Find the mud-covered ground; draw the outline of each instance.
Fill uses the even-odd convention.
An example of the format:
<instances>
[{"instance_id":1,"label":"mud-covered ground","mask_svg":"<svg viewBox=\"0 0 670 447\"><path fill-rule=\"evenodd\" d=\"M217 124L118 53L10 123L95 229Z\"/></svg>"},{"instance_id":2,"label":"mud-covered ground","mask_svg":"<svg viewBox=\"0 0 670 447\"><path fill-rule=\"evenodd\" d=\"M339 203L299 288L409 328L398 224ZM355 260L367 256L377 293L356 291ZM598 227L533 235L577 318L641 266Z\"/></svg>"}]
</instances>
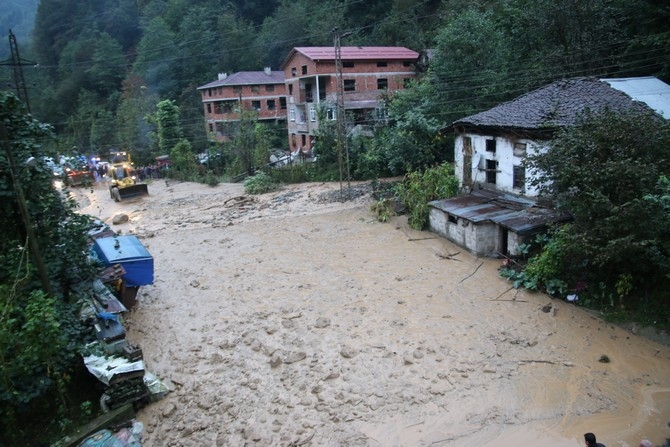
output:
<instances>
[{"instance_id":1,"label":"mud-covered ground","mask_svg":"<svg viewBox=\"0 0 670 447\"><path fill-rule=\"evenodd\" d=\"M517 290L496 274L500 261L478 258L434 234L410 230L403 216L386 223L379 223L370 212L370 185L354 183L350 200L341 201L348 191L347 184L301 184L260 196L246 196L239 183L214 186L160 181L150 183L149 196L114 204L104 186L75 190L82 211L110 223L115 214L128 213L130 222L112 227L117 233L138 235L155 259L155 285L140 288L137 305L126 316L127 338L142 348L147 368L172 388L167 397L142 409L137 416L146 426L144 446L494 446L533 444L548 446L582 446L584 432L592 431L607 446L635 446L644 436L660 446L670 435L670 348L609 323L566 302ZM607 355L609 364L598 361Z\"/></svg>"}]
</instances>

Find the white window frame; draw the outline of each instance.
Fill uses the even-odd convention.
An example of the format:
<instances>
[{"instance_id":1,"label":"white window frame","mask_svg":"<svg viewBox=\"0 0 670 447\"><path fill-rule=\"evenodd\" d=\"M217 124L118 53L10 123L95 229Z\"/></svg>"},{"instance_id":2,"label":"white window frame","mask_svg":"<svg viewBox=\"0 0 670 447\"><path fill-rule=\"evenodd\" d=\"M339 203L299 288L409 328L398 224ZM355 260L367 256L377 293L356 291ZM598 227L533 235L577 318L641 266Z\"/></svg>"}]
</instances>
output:
<instances>
[{"instance_id":1,"label":"white window frame","mask_svg":"<svg viewBox=\"0 0 670 447\"><path fill-rule=\"evenodd\" d=\"M290 121L295 122L296 120L296 111L294 106L291 106L289 110L289 113Z\"/></svg>"}]
</instances>

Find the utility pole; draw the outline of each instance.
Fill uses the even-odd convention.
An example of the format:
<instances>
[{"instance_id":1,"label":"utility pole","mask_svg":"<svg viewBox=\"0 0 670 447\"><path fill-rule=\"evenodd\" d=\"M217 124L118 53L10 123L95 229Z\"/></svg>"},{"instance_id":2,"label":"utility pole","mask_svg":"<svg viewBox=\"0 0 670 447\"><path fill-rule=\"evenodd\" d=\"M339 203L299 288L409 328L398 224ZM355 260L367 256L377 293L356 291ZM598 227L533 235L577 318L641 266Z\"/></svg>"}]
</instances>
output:
<instances>
[{"instance_id":1,"label":"utility pole","mask_svg":"<svg viewBox=\"0 0 670 447\"><path fill-rule=\"evenodd\" d=\"M11 55L11 59L0 62L0 65L12 66L13 70L13 75L16 92L18 97L25 105L29 113L31 113L25 80L23 74L22 66L27 65L37 66L36 62L25 60L20 58L16 37L10 29L9 34L9 39Z\"/></svg>"},{"instance_id":2,"label":"utility pole","mask_svg":"<svg viewBox=\"0 0 670 447\"><path fill-rule=\"evenodd\" d=\"M340 177L340 191L341 199L343 199L343 182L345 163L346 165L346 176L348 188L348 196L350 192L349 155L346 134L346 117L344 103L344 90L342 73L343 69L341 57L341 38L352 34L348 33L341 34L336 26L332 31L334 41L334 45L336 68L336 108L337 130L337 147Z\"/></svg>"}]
</instances>

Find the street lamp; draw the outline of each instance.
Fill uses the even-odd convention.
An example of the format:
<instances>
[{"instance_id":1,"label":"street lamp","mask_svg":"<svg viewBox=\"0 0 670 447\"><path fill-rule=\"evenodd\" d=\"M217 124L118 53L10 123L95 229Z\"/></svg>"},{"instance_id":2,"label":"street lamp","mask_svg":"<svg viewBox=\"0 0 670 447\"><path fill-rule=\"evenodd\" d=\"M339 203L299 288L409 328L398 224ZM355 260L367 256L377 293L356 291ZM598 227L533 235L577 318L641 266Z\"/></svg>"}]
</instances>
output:
<instances>
[{"instance_id":1,"label":"street lamp","mask_svg":"<svg viewBox=\"0 0 670 447\"><path fill-rule=\"evenodd\" d=\"M17 198L17 200L33 258L44 291L48 296L53 296L53 293L43 260L30 215L27 206L23 189L20 183L19 177L17 174L17 168L13 153L10 147L8 133L3 122L0 122L0 136L2 143L8 162L10 174ZM31 157L26 161L26 165L34 164L35 158Z\"/></svg>"}]
</instances>

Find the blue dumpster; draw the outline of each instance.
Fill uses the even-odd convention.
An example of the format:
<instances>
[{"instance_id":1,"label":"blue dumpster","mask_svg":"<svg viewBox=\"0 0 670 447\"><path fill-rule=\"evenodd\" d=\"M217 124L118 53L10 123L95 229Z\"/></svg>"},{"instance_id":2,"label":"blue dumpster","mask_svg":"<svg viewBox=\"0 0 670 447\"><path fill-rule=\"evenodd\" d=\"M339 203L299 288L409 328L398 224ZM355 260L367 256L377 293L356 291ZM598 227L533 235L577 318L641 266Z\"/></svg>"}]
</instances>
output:
<instances>
[{"instance_id":1,"label":"blue dumpster","mask_svg":"<svg viewBox=\"0 0 670 447\"><path fill-rule=\"evenodd\" d=\"M126 272L123 278L128 287L136 287L153 284L154 263L153 258L136 236L114 236L112 237L100 238L96 240L93 246L93 251L96 257L106 266L120 264Z\"/></svg>"}]
</instances>

